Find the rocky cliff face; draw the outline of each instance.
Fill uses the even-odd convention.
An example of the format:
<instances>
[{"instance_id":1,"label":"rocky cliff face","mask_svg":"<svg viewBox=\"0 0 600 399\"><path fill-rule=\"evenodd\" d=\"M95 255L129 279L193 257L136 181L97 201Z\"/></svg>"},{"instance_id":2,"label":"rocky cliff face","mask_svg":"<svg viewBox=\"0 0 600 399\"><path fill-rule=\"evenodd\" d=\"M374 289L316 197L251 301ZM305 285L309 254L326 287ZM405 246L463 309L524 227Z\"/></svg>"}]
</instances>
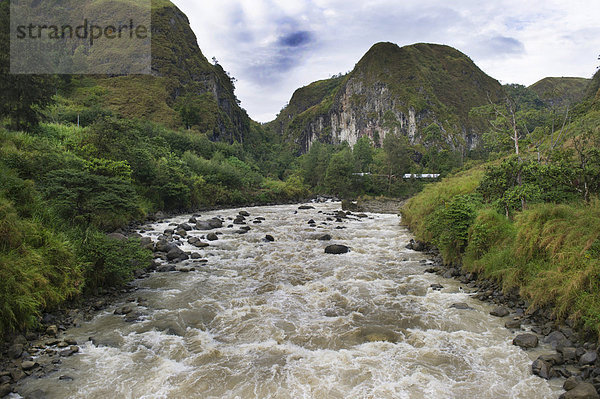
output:
<instances>
[{"instance_id":1,"label":"rocky cliff face","mask_svg":"<svg viewBox=\"0 0 600 399\"><path fill-rule=\"evenodd\" d=\"M190 26L187 16L168 0L152 0L152 72L154 76L167 78L169 82L169 105L174 104L181 95L200 95L210 92L220 111L213 132L213 139L241 140L248 133L250 120L247 114L239 105L234 93L234 86L232 80L220 65L214 65L208 62L197 44L197 39Z\"/></svg>"},{"instance_id":2,"label":"rocky cliff face","mask_svg":"<svg viewBox=\"0 0 600 399\"><path fill-rule=\"evenodd\" d=\"M451 47L431 44L418 44L401 48L391 43L378 43L371 48L348 75L314 83L297 91L288 105L271 125L289 141L297 144L299 152L306 152L316 140L331 143L348 142L351 146L362 136L369 136L376 145L381 145L387 134L402 134L408 137L412 144L437 145L456 150L467 151L476 147L479 141L480 126L469 118L469 109L500 99L503 94L501 85L481 71L468 57ZM311 97L305 93L320 93Z\"/></svg>"}]
</instances>

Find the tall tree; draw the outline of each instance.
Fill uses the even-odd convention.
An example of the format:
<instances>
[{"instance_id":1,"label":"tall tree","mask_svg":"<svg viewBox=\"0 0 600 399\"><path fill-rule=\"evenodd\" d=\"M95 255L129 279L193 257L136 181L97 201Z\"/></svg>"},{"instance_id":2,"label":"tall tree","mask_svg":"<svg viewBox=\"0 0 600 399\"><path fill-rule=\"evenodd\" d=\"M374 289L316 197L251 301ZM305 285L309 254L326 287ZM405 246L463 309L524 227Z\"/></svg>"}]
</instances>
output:
<instances>
[{"instance_id":1,"label":"tall tree","mask_svg":"<svg viewBox=\"0 0 600 399\"><path fill-rule=\"evenodd\" d=\"M0 117L10 118L10 128L17 130L30 128L39 122L38 110L51 103L56 87L55 75L22 75L10 73L10 1L0 1Z\"/></svg>"}]
</instances>

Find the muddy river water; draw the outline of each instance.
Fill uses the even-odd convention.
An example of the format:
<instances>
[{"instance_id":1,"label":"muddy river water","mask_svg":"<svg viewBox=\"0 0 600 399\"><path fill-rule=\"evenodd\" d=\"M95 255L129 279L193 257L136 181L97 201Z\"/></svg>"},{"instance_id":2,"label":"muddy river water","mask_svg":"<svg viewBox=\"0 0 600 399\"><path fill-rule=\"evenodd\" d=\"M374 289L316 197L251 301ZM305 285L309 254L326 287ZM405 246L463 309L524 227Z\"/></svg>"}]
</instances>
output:
<instances>
[{"instance_id":1,"label":"muddy river water","mask_svg":"<svg viewBox=\"0 0 600 399\"><path fill-rule=\"evenodd\" d=\"M396 215L368 214L368 218L350 218L338 223L330 213L340 208L339 203L313 204L315 209L299 210L297 205L245 208L251 216L246 218L251 230L243 235L233 233L241 226L227 227L241 209L213 211L202 214L202 221L218 215L226 221L218 240L201 250L181 240L183 251L197 252L207 263L189 260L184 263L197 269L191 272L156 273L135 283L139 287L128 304L139 317L133 322L114 314L115 306L66 334L82 343L79 354L63 359L58 372L37 380L30 379L22 389L24 393L43 390L48 398L328 398L490 398L558 398L561 383L543 380L531 374L531 361L537 356L512 345L513 333L503 327L504 321L489 315L490 305L474 300L454 281L424 272L431 264L425 255L405 248L411 237ZM155 239L172 223L188 222L189 214L151 225L144 234ZM342 255L324 254L324 247L333 243L347 245L352 251ZM473 310L451 309L453 303L467 303ZM187 236L203 237L207 232L193 230ZM332 241L316 240L322 234L331 234ZM429 287L438 283L444 287L440 292ZM273 242L264 241L266 233L275 237ZM309 218L316 222L316 228L308 225ZM265 219L253 224L258 216Z\"/></svg>"}]
</instances>

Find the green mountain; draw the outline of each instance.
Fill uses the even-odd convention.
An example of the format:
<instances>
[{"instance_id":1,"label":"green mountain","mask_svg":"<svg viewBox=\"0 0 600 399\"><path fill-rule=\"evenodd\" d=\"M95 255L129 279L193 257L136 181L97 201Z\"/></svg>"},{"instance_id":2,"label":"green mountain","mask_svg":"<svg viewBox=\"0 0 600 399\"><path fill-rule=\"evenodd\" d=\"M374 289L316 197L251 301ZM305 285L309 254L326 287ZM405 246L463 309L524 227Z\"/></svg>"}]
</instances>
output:
<instances>
[{"instance_id":1,"label":"green mountain","mask_svg":"<svg viewBox=\"0 0 600 399\"><path fill-rule=\"evenodd\" d=\"M543 102L552 107L559 107L571 106L581 101L584 97L589 84L590 84L590 79L575 77L547 77L528 87L535 92Z\"/></svg>"},{"instance_id":2,"label":"green mountain","mask_svg":"<svg viewBox=\"0 0 600 399\"><path fill-rule=\"evenodd\" d=\"M600 110L600 69L594 75L586 91L585 95L585 99L592 101L592 107L597 110Z\"/></svg>"},{"instance_id":3,"label":"green mountain","mask_svg":"<svg viewBox=\"0 0 600 399\"><path fill-rule=\"evenodd\" d=\"M102 77L98 76L75 79L66 95L67 99L74 102L73 106L84 110L91 101L105 109L128 118L137 118L154 121L171 128L188 127L207 134L212 140L235 141L243 141L250 131L250 119L245 111L241 108L235 95L233 80L220 65L210 63L199 48L196 37L191 29L186 15L168 0L152 0L152 74Z\"/></svg>"},{"instance_id":4,"label":"green mountain","mask_svg":"<svg viewBox=\"0 0 600 399\"><path fill-rule=\"evenodd\" d=\"M481 123L470 118L469 113L471 108L487 104L489 100L496 101L504 96L501 84L480 70L466 55L449 46L421 43L403 47L390 43L377 43L367 52L349 74L315 82L296 91L289 103L269 125L283 136L287 141L295 144L300 152L306 152L314 141L337 143L346 141L352 145L361 137L368 135L378 147L388 133L402 134L408 137L412 144L445 144L455 151L465 152L476 148L480 141Z\"/></svg>"}]
</instances>

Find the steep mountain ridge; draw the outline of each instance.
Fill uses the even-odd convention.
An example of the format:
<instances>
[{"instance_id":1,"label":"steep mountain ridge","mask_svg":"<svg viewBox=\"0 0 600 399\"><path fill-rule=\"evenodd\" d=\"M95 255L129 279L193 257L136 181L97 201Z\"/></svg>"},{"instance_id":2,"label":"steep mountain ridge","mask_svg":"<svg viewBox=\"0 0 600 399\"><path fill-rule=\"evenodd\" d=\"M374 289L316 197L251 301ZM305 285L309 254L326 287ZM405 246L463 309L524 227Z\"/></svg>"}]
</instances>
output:
<instances>
[{"instance_id":1,"label":"steep mountain ridge","mask_svg":"<svg viewBox=\"0 0 600 399\"><path fill-rule=\"evenodd\" d=\"M243 141L250 129L250 119L245 110L241 108L235 94L233 80L220 65L210 63L203 54L186 16L181 10L168 0L152 0L152 52L151 75L105 76L93 76L93 85L89 79L84 79L85 85L76 86L70 95L72 99L81 103L88 101L92 96L101 106L126 117L152 120L171 128L184 127L194 127L214 140L235 141ZM193 105L191 111L194 115L191 122L184 120L180 107Z\"/></svg>"},{"instance_id":2,"label":"steep mountain ridge","mask_svg":"<svg viewBox=\"0 0 600 399\"><path fill-rule=\"evenodd\" d=\"M287 140L295 144L300 152L306 152L315 140L337 144L346 141L352 145L362 136L370 136L376 145L381 145L387 133L407 135L413 144L425 144L430 141L450 146L452 150L468 151L475 148L479 141L480 126L468 116L470 109L500 99L503 95L502 87L496 80L486 75L463 53L448 46L422 43L402 47L387 42L375 44L362 58L348 75L314 83L298 90L291 99L289 105L269 124ZM319 92L318 96L310 96L305 93ZM433 135L425 133L435 131Z\"/></svg>"},{"instance_id":3,"label":"steep mountain ridge","mask_svg":"<svg viewBox=\"0 0 600 399\"><path fill-rule=\"evenodd\" d=\"M528 87L538 95L541 100L551 107L560 107L571 106L582 100L591 81L590 79L575 77L546 77Z\"/></svg>"}]
</instances>

